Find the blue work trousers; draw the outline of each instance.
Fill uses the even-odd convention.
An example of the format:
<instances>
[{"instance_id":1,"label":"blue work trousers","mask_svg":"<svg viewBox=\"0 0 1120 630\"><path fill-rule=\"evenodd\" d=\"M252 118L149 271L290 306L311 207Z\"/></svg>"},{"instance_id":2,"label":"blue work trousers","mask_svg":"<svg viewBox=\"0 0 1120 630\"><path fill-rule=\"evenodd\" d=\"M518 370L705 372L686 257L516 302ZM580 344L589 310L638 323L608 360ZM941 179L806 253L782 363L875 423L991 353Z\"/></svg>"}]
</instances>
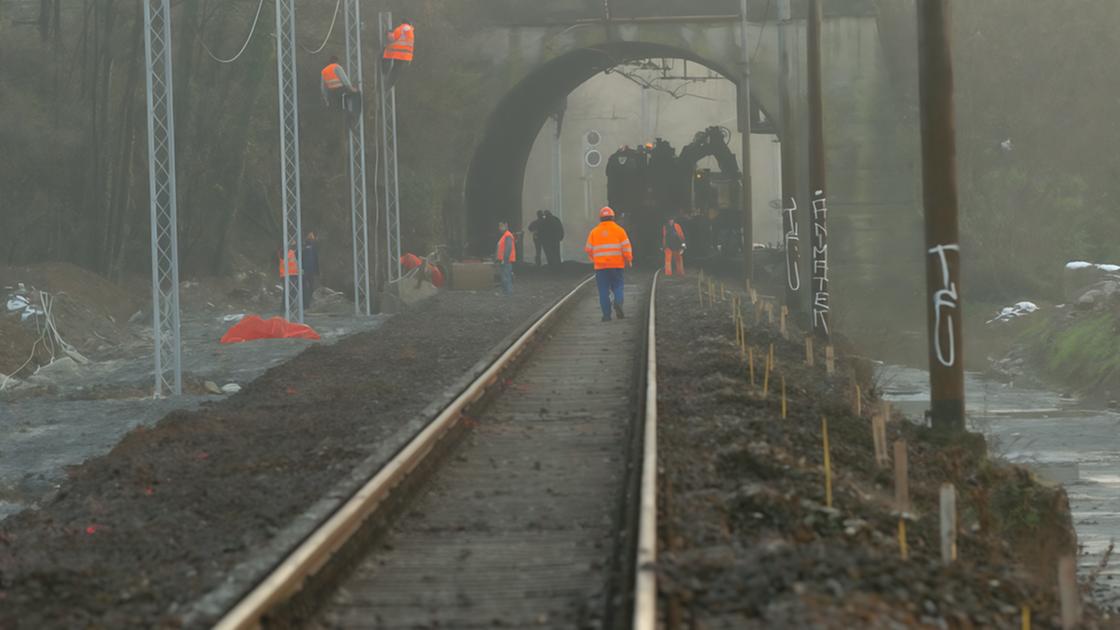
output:
<instances>
[{"instance_id":1,"label":"blue work trousers","mask_svg":"<svg viewBox=\"0 0 1120 630\"><path fill-rule=\"evenodd\" d=\"M505 295L511 295L513 291L513 268L512 263L499 262L502 293Z\"/></svg>"},{"instance_id":2,"label":"blue work trousers","mask_svg":"<svg viewBox=\"0 0 1120 630\"><path fill-rule=\"evenodd\" d=\"M609 269L599 269L595 271L600 300L600 304L604 318L610 318L612 304L610 295L613 291L615 304L621 308L623 304L624 283L623 268L611 268Z\"/></svg>"}]
</instances>

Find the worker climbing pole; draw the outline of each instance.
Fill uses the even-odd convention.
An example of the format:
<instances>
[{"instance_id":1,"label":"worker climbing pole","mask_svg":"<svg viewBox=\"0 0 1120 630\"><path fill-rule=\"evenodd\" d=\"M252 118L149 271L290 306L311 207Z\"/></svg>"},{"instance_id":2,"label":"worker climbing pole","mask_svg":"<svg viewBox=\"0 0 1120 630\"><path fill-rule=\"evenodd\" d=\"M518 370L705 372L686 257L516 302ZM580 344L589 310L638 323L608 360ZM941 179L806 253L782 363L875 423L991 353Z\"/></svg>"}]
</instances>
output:
<instances>
[{"instance_id":1,"label":"worker climbing pole","mask_svg":"<svg viewBox=\"0 0 1120 630\"><path fill-rule=\"evenodd\" d=\"M145 0L144 4L149 172L151 235L155 398L166 394L181 395L182 389L176 191L172 64L171 59L171 12L168 0Z\"/></svg>"},{"instance_id":2,"label":"worker climbing pole","mask_svg":"<svg viewBox=\"0 0 1120 630\"><path fill-rule=\"evenodd\" d=\"M348 125L348 145L354 278L355 290L354 295L355 315L371 315L369 285L368 228L364 120L364 116L360 109L356 114L357 120ZM362 70L360 1L356 0L345 0L346 65L354 77L361 95Z\"/></svg>"},{"instance_id":3,"label":"worker climbing pole","mask_svg":"<svg viewBox=\"0 0 1120 630\"><path fill-rule=\"evenodd\" d=\"M397 28L393 28L392 13L382 11L379 16L383 60L380 66L379 92L380 98L382 159L383 166L387 248L387 279L389 283L399 282L401 275L400 217L397 154L397 135L395 105L395 87L393 83L398 75L402 65L411 62L413 41L411 25L404 21ZM402 39L407 32L407 40Z\"/></svg>"},{"instance_id":4,"label":"worker climbing pole","mask_svg":"<svg viewBox=\"0 0 1120 630\"><path fill-rule=\"evenodd\" d=\"M297 271L303 269L302 260L301 192L300 185L298 88L295 48L295 13L294 0L276 0L276 31L281 173L283 217L282 227L281 260L285 258L287 252L293 249L297 260ZM303 282L287 280L283 283L285 311L284 316L290 321L303 322Z\"/></svg>"}]
</instances>

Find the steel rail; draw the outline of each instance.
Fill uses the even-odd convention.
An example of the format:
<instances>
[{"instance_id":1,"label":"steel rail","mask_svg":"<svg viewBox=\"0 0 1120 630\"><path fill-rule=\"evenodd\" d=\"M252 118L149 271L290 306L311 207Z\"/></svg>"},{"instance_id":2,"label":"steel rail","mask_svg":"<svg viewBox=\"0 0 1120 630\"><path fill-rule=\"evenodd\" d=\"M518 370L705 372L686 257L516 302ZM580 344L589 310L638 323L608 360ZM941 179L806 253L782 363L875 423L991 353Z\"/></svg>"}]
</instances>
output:
<instances>
[{"instance_id":1,"label":"steel rail","mask_svg":"<svg viewBox=\"0 0 1120 630\"><path fill-rule=\"evenodd\" d=\"M638 539L635 570L634 601L632 630L652 630L656 629L657 613L656 561L657 553L657 373L656 346L656 299L657 281L660 275L660 270L654 275L649 298L646 363L642 466L639 501Z\"/></svg>"},{"instance_id":2,"label":"steel rail","mask_svg":"<svg viewBox=\"0 0 1120 630\"><path fill-rule=\"evenodd\" d=\"M261 582L214 626L218 630L237 630L258 627L262 616L300 591L305 580L318 572L345 543L350 539L403 479L420 465L442 437L456 425L466 407L482 397L502 372L510 366L547 323L592 280L590 276L568 293L535 322L448 406L329 518L311 534Z\"/></svg>"}]
</instances>

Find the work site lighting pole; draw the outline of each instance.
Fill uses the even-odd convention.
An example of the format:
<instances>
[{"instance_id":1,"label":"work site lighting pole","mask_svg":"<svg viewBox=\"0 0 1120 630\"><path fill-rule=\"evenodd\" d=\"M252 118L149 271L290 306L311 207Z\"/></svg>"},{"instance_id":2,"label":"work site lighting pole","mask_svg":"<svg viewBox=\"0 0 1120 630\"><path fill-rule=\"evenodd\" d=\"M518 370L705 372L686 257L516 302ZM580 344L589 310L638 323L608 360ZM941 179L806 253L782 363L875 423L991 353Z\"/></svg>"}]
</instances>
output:
<instances>
[{"instance_id":1,"label":"work site lighting pole","mask_svg":"<svg viewBox=\"0 0 1120 630\"><path fill-rule=\"evenodd\" d=\"M368 233L368 224L364 122L364 111L359 110L356 115L358 121L349 123L348 144L352 230L355 315L370 315ZM361 21L359 0L345 0L345 13L346 68L351 74L364 100L365 93L362 89L363 75L361 49Z\"/></svg>"},{"instance_id":2,"label":"work site lighting pole","mask_svg":"<svg viewBox=\"0 0 1120 630\"><path fill-rule=\"evenodd\" d=\"M751 124L750 49L749 45L747 11L748 0L741 0L740 30L741 34L741 72L737 96L738 121L742 140L742 169L741 204L742 242L744 262L743 270L746 282L749 286L753 279L753 220L751 170Z\"/></svg>"},{"instance_id":3,"label":"work site lighting pole","mask_svg":"<svg viewBox=\"0 0 1120 630\"><path fill-rule=\"evenodd\" d=\"M949 432L963 432L965 428L960 286L960 253L958 229L958 198L955 157L955 115L953 103L953 79L951 55L949 0L918 0L920 109L921 127L927 299L927 321L931 394L931 421L934 429Z\"/></svg>"},{"instance_id":4,"label":"work site lighting pole","mask_svg":"<svg viewBox=\"0 0 1120 630\"><path fill-rule=\"evenodd\" d=\"M151 239L155 397L161 397L166 393L181 395L182 387L176 191L175 140L171 51L171 12L168 0L145 0L144 4L150 208Z\"/></svg>"},{"instance_id":5,"label":"work site lighting pole","mask_svg":"<svg viewBox=\"0 0 1120 630\"><path fill-rule=\"evenodd\" d=\"M791 20L790 0L779 0L778 7L779 89L779 102L781 117L780 141L781 161L781 178L782 198L781 213L786 269L786 294L785 303L790 313L796 315L801 312L800 289L801 285L800 270L800 246L797 210L796 174L797 164L795 145L796 134L792 102L789 53L787 47L787 32Z\"/></svg>"},{"instance_id":6,"label":"work site lighting pole","mask_svg":"<svg viewBox=\"0 0 1120 630\"><path fill-rule=\"evenodd\" d=\"M808 21L807 64L810 157L809 180L811 196L811 208L812 232L811 236L812 256L811 276L812 302L812 328L815 334L825 339L830 338L830 300L828 270L827 196L826 191L825 144L823 128L823 107L821 65L821 41L822 19L821 0L810 0Z\"/></svg>"},{"instance_id":7,"label":"work site lighting pole","mask_svg":"<svg viewBox=\"0 0 1120 630\"><path fill-rule=\"evenodd\" d=\"M399 281L402 275L401 262L399 193L397 151L397 124L395 112L395 86L386 86L389 76L382 63L379 84L381 123L381 135L387 243L387 279L390 284ZM392 13L382 11L379 15L380 38L381 50L385 49L389 32L393 29Z\"/></svg>"},{"instance_id":8,"label":"work site lighting pole","mask_svg":"<svg viewBox=\"0 0 1120 630\"><path fill-rule=\"evenodd\" d=\"M295 11L294 0L276 0L276 30L281 170L283 214L283 233L281 266L286 268L288 251L294 243L298 269L302 273L302 245L298 93L297 68L295 53ZM303 282L292 282L286 276L284 284L285 319L302 323L304 319L303 306Z\"/></svg>"}]
</instances>

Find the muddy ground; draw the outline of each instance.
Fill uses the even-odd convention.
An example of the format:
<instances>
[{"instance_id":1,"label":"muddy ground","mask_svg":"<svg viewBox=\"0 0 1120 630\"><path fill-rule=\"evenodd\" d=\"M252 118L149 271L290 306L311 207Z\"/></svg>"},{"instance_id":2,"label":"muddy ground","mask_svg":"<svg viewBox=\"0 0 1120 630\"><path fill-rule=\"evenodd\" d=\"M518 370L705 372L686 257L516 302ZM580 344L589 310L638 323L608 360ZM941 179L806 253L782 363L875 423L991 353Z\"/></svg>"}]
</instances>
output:
<instances>
[{"instance_id":1,"label":"muddy ground","mask_svg":"<svg viewBox=\"0 0 1120 630\"><path fill-rule=\"evenodd\" d=\"M747 369L737 349L728 303L700 308L695 281L666 282L658 293L659 437L662 478L660 588L667 628L876 627L1020 627L1022 607L1030 607L1035 627L1056 627L1059 612L1054 571L1057 553L1074 552L1074 539L1065 494L1039 485L1024 471L969 454L968 448L937 443L929 430L897 417L887 426L889 444L902 436L908 443L913 520L908 523L909 560L900 559L891 471L875 466L868 411L873 401L863 400L863 418L853 413L854 381L868 385L866 368L841 361L837 375L827 377L819 343L815 368L805 367L803 343L783 340L772 327L751 324L747 338L756 350L756 386L749 385ZM956 484L960 514L959 559L948 567L941 564L938 531L938 488L943 481ZM835 510L825 507L821 416L828 417ZM770 343L775 343L775 371L769 398L762 398L762 357ZM785 378L789 401L789 419L780 419L780 377ZM1111 627L1106 615L1089 605L1089 627Z\"/></svg>"},{"instance_id":2,"label":"muddy ground","mask_svg":"<svg viewBox=\"0 0 1120 630\"><path fill-rule=\"evenodd\" d=\"M506 300L489 292L448 292L435 297L416 311L392 318L377 331L356 335L333 347L311 347L290 362L272 369L232 397L191 412L173 412L153 428L134 429L109 453L74 468L55 496L40 509L24 511L0 523L0 627L40 628L177 626L193 602L219 585L230 569L249 558L393 434L498 342L575 282L577 276L518 278L515 296Z\"/></svg>"}]
</instances>

